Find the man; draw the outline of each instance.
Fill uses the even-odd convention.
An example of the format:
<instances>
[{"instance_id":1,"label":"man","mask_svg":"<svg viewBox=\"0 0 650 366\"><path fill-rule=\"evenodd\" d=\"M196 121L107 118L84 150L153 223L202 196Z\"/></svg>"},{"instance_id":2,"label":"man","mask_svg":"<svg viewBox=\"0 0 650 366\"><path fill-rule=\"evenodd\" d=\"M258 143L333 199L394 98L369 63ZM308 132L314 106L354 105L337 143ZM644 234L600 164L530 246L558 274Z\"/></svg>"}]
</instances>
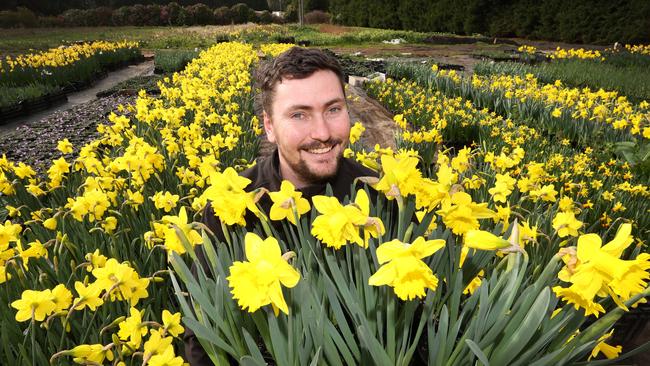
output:
<instances>
[{"instance_id":1,"label":"man","mask_svg":"<svg viewBox=\"0 0 650 366\"><path fill-rule=\"evenodd\" d=\"M310 200L312 196L325 194L327 185L331 186L334 196L341 200L350 193L350 188L356 178L364 176L377 176L376 172L364 167L355 161L343 158L343 152L347 145L350 131L350 123L344 89L344 75L336 59L320 50L294 47L260 68L257 75L257 82L261 91L257 97L261 105L264 126L268 140L278 145L276 151L268 158L240 174L253 182L246 189L251 190L263 187L271 191L279 191L282 180L288 180ZM192 366L212 364L194 334L188 328L184 337L186 357ZM205 210L203 221L220 238L221 226L210 205L215 203L209 203ZM260 203L264 210L269 211L272 202L266 196ZM246 219L247 224L252 221L249 215Z\"/></svg>"}]
</instances>

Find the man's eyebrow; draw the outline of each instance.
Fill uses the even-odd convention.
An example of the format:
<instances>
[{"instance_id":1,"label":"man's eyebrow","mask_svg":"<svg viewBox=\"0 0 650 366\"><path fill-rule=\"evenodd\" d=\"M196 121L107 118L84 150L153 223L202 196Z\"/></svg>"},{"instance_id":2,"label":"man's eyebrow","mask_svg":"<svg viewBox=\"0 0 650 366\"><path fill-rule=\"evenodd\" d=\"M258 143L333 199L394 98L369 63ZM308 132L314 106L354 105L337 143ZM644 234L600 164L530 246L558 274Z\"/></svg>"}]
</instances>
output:
<instances>
[{"instance_id":1,"label":"man's eyebrow","mask_svg":"<svg viewBox=\"0 0 650 366\"><path fill-rule=\"evenodd\" d=\"M288 109L289 110L298 110L296 109L312 110L313 108L312 106L306 105L294 104L296 105L290 105ZM340 103L346 101L342 98L337 97L323 104L327 107L333 104Z\"/></svg>"}]
</instances>

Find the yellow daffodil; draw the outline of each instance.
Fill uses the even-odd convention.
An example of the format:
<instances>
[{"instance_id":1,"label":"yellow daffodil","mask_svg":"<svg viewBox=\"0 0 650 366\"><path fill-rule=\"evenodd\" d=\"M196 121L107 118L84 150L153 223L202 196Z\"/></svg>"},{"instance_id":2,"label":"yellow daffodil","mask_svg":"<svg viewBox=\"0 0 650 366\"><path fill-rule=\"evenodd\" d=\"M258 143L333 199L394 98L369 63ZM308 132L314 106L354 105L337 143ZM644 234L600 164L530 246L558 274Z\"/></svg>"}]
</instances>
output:
<instances>
[{"instance_id":1,"label":"yellow daffodil","mask_svg":"<svg viewBox=\"0 0 650 366\"><path fill-rule=\"evenodd\" d=\"M4 265L0 264L0 284L2 284L11 279L11 274L10 274L6 272L6 268Z\"/></svg>"},{"instance_id":2,"label":"yellow daffodil","mask_svg":"<svg viewBox=\"0 0 650 366\"><path fill-rule=\"evenodd\" d=\"M142 317L142 313L134 307L130 307L130 316L123 321L119 323L119 328L118 335L120 339L125 341L128 340L131 345L136 349L139 348L142 341L142 337L147 334L148 330L145 324L143 324Z\"/></svg>"},{"instance_id":3,"label":"yellow daffodil","mask_svg":"<svg viewBox=\"0 0 650 366\"><path fill-rule=\"evenodd\" d=\"M58 150L65 154L68 154L73 152L73 146L67 138L57 142L57 150Z\"/></svg>"},{"instance_id":4,"label":"yellow daffodil","mask_svg":"<svg viewBox=\"0 0 650 366\"><path fill-rule=\"evenodd\" d=\"M599 304L593 301L596 296L611 296L618 306L627 310L623 302L638 293L644 290L650 277L650 254L642 253L634 260L623 260L618 258L633 241L630 224L622 224L614 239L603 246L600 237L595 234L587 234L579 236L577 249L570 248L562 249L563 259L566 265L558 275L561 280L572 284L567 288L557 286L552 289L561 298L569 303L573 303L576 308L584 308L588 314L597 315L605 310Z\"/></svg>"},{"instance_id":5,"label":"yellow daffodil","mask_svg":"<svg viewBox=\"0 0 650 366\"><path fill-rule=\"evenodd\" d=\"M405 197L416 192L415 186L418 185L421 178L421 173L416 167L418 163L418 159L413 157L406 157L398 160L394 156L386 155L382 155L381 160L381 166L383 174L380 180L374 187L377 190L382 192L390 199L399 196Z\"/></svg>"},{"instance_id":6,"label":"yellow daffodil","mask_svg":"<svg viewBox=\"0 0 650 366\"><path fill-rule=\"evenodd\" d=\"M94 311L100 306L104 303L103 299L100 295L103 289L95 283L90 284L87 286L83 283L79 281L76 281L74 286L78 296L73 302L75 310L81 310L85 307L87 307L91 310Z\"/></svg>"},{"instance_id":7,"label":"yellow daffodil","mask_svg":"<svg viewBox=\"0 0 650 366\"><path fill-rule=\"evenodd\" d=\"M242 309L253 312L265 305L272 304L276 316L281 309L285 314L290 313L282 292L282 286L290 288L295 287L300 278L299 272L289 265L281 253L279 245L276 239L272 237L263 240L254 233L247 233L245 237L245 250L247 261L236 261L230 268L230 274L227 279L232 290L233 297Z\"/></svg>"},{"instance_id":8,"label":"yellow daffodil","mask_svg":"<svg viewBox=\"0 0 650 366\"><path fill-rule=\"evenodd\" d=\"M111 300L126 300L130 301L132 305L136 305L140 299L148 297L148 293L147 288L150 281L148 278L140 278L133 268L126 263L120 263L114 258L108 259L103 267L93 269L92 273L96 278L96 285L109 292Z\"/></svg>"},{"instance_id":9,"label":"yellow daffodil","mask_svg":"<svg viewBox=\"0 0 650 366\"><path fill-rule=\"evenodd\" d=\"M167 215L162 218L162 222L167 224L164 228L164 243L166 250L170 253L173 251L182 254L186 252L185 248L180 241L179 234L176 230L180 230L187 240L192 246L202 244L203 240L198 231L194 230L191 223L188 223L188 217L184 206L181 208L178 216L169 216Z\"/></svg>"},{"instance_id":10,"label":"yellow daffodil","mask_svg":"<svg viewBox=\"0 0 650 366\"><path fill-rule=\"evenodd\" d=\"M476 289L481 285L482 281L482 277L486 276L484 270L480 270L478 274L470 282L463 291L463 294L473 294Z\"/></svg>"},{"instance_id":11,"label":"yellow daffodil","mask_svg":"<svg viewBox=\"0 0 650 366\"><path fill-rule=\"evenodd\" d=\"M582 226L583 223L575 218L574 212L558 212L553 219L552 224L553 228L557 231L559 237L562 238L569 236L578 236L578 231Z\"/></svg>"},{"instance_id":12,"label":"yellow daffodil","mask_svg":"<svg viewBox=\"0 0 650 366\"><path fill-rule=\"evenodd\" d=\"M350 131L350 135L349 138L350 144L353 144L358 141L365 130L365 128L362 124L361 122L357 122L351 127Z\"/></svg>"},{"instance_id":13,"label":"yellow daffodil","mask_svg":"<svg viewBox=\"0 0 650 366\"><path fill-rule=\"evenodd\" d=\"M353 242L365 248L367 244L370 236L377 238L385 232L383 224L379 218L369 216L369 200L365 190L358 190L354 203L344 206L334 197L320 196L316 196L312 199L314 206L321 214L312 223L312 234L323 243L329 247L339 249L348 242ZM364 229L364 237L362 238L359 233L359 229Z\"/></svg>"},{"instance_id":14,"label":"yellow daffodil","mask_svg":"<svg viewBox=\"0 0 650 366\"><path fill-rule=\"evenodd\" d=\"M7 248L10 242L17 242L19 239L19 235L22 231L22 227L18 224L14 224L10 221L6 219L4 225L0 225L0 252Z\"/></svg>"},{"instance_id":15,"label":"yellow daffodil","mask_svg":"<svg viewBox=\"0 0 650 366\"><path fill-rule=\"evenodd\" d=\"M596 357L599 353L603 353L607 359L612 359L618 357L622 350L622 346L612 346L604 342L613 335L614 330L612 329L610 332L605 334L598 339L598 342L592 351L588 359L589 361L594 357Z\"/></svg>"},{"instance_id":16,"label":"yellow daffodil","mask_svg":"<svg viewBox=\"0 0 650 366\"><path fill-rule=\"evenodd\" d=\"M43 220L43 225L46 229L51 230L56 230L57 226L57 222L56 218L52 217L53 218L49 218L44 221Z\"/></svg>"},{"instance_id":17,"label":"yellow daffodil","mask_svg":"<svg viewBox=\"0 0 650 366\"><path fill-rule=\"evenodd\" d=\"M18 310L15 317L16 321L21 322L33 319L37 321L42 321L56 310L57 306L53 299L51 290L47 289L42 291L28 290L23 291L20 299L11 303L12 307Z\"/></svg>"},{"instance_id":18,"label":"yellow daffodil","mask_svg":"<svg viewBox=\"0 0 650 366\"><path fill-rule=\"evenodd\" d=\"M143 349L144 347L145 358L146 358L165 353L170 348L173 352L173 347L171 346L173 339L172 337L164 337L161 329L156 329L158 330L151 329L149 338L144 344Z\"/></svg>"},{"instance_id":19,"label":"yellow daffodil","mask_svg":"<svg viewBox=\"0 0 650 366\"><path fill-rule=\"evenodd\" d=\"M162 353L152 356L147 364L147 365L152 366L180 366L184 365L183 359L179 356L175 356L173 347L169 346Z\"/></svg>"},{"instance_id":20,"label":"yellow daffodil","mask_svg":"<svg viewBox=\"0 0 650 366\"><path fill-rule=\"evenodd\" d=\"M171 212L172 209L175 208L180 197L179 195L173 194L169 192L165 191L166 192L156 192L152 198L153 201L156 208L163 209L167 213Z\"/></svg>"},{"instance_id":21,"label":"yellow daffodil","mask_svg":"<svg viewBox=\"0 0 650 366\"><path fill-rule=\"evenodd\" d=\"M221 173L215 172L210 175L210 185L202 195L203 198L211 201L215 216L227 225L235 225L246 226L245 215L248 209L258 215L258 209L256 205L256 192L246 192L245 189L252 181L239 175L234 169L230 167Z\"/></svg>"},{"instance_id":22,"label":"yellow daffodil","mask_svg":"<svg viewBox=\"0 0 650 366\"><path fill-rule=\"evenodd\" d=\"M445 225L451 229L454 234L462 235L471 230L479 229L479 224L478 219L491 218L496 214L487 208L487 203L474 203L470 195L464 192L455 192L449 201L444 201L441 209L437 210L437 214L441 216Z\"/></svg>"},{"instance_id":23,"label":"yellow daffodil","mask_svg":"<svg viewBox=\"0 0 650 366\"><path fill-rule=\"evenodd\" d=\"M489 232L480 230L470 230L465 233L464 238L464 246L467 246L469 248L483 250L498 250L505 249L511 247L511 245L508 241L497 236Z\"/></svg>"},{"instance_id":24,"label":"yellow daffodil","mask_svg":"<svg viewBox=\"0 0 650 366\"><path fill-rule=\"evenodd\" d=\"M409 300L426 296L425 289L436 290L438 280L428 265L421 259L430 256L445 245L445 240L426 240L422 237L419 237L411 244L395 240L385 243L378 247L376 252L378 261L382 266L369 279L369 285L376 286L387 285L393 287L395 293L401 300Z\"/></svg>"},{"instance_id":25,"label":"yellow daffodil","mask_svg":"<svg viewBox=\"0 0 650 366\"><path fill-rule=\"evenodd\" d=\"M28 165L22 162L19 162L17 166L14 168L14 172L20 179L29 178L30 178L36 175L36 172Z\"/></svg>"},{"instance_id":26,"label":"yellow daffodil","mask_svg":"<svg viewBox=\"0 0 650 366\"><path fill-rule=\"evenodd\" d=\"M75 363L82 364L103 364L104 360L113 361L114 355L110 348L106 347L101 344L96 344L88 345L84 344L75 347L69 351L69 354L74 357L73 360Z\"/></svg>"},{"instance_id":27,"label":"yellow daffodil","mask_svg":"<svg viewBox=\"0 0 650 366\"><path fill-rule=\"evenodd\" d=\"M99 249L97 249L92 253L90 253L86 254L85 258L88 263L90 263L86 266L86 270L89 272L93 270L95 268L100 268L104 266L107 260L107 257L103 255L99 252Z\"/></svg>"},{"instance_id":28,"label":"yellow daffodil","mask_svg":"<svg viewBox=\"0 0 650 366\"><path fill-rule=\"evenodd\" d=\"M299 217L310 210L309 202L303 197L301 192L295 190L295 186L291 182L284 180L281 184L280 191L276 192L270 192L269 195L273 203L270 210L270 220L281 220L286 219L293 224L296 225L296 216Z\"/></svg>"},{"instance_id":29,"label":"yellow daffodil","mask_svg":"<svg viewBox=\"0 0 650 366\"><path fill-rule=\"evenodd\" d=\"M174 337L177 337L184 332L184 328L181 325L181 314L177 312L173 314L165 309L162 313L163 326L166 332L170 334Z\"/></svg>"},{"instance_id":30,"label":"yellow daffodil","mask_svg":"<svg viewBox=\"0 0 650 366\"><path fill-rule=\"evenodd\" d=\"M65 310L69 308L72 303L72 293L66 288L64 284L60 284L56 286L51 290L52 299L55 304L56 308L55 306L54 312L60 312Z\"/></svg>"}]
</instances>

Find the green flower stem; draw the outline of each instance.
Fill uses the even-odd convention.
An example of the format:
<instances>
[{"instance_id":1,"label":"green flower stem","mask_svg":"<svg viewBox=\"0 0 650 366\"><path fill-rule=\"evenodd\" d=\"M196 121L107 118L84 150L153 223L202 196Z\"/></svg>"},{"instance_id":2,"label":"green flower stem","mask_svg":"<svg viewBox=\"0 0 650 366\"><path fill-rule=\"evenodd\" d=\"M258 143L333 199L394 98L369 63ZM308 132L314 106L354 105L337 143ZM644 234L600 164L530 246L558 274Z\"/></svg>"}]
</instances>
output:
<instances>
[{"instance_id":1,"label":"green flower stem","mask_svg":"<svg viewBox=\"0 0 650 366\"><path fill-rule=\"evenodd\" d=\"M396 199L398 206L398 233L397 237L406 240L404 239L405 231L405 226L404 228L405 222L404 203L403 199L401 195L397 195Z\"/></svg>"},{"instance_id":2,"label":"green flower stem","mask_svg":"<svg viewBox=\"0 0 650 366\"><path fill-rule=\"evenodd\" d=\"M395 361L395 304L396 298L393 294L388 291L384 291L386 295L387 307L386 311L387 313L387 319L386 323L387 333L387 352L389 357L391 361Z\"/></svg>"},{"instance_id":3,"label":"green flower stem","mask_svg":"<svg viewBox=\"0 0 650 366\"><path fill-rule=\"evenodd\" d=\"M32 366L36 366L36 362L35 357L36 359L35 338L35 323L34 314L34 310L32 307L32 315L30 327L31 337L32 357Z\"/></svg>"}]
</instances>

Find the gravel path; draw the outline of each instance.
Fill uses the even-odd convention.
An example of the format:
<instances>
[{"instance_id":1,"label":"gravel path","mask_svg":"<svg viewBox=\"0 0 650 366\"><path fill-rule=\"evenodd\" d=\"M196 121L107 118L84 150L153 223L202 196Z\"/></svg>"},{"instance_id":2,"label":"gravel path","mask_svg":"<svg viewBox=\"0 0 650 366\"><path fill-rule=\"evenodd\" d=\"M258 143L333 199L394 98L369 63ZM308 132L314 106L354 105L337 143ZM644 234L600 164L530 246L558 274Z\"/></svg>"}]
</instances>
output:
<instances>
[{"instance_id":1,"label":"gravel path","mask_svg":"<svg viewBox=\"0 0 650 366\"><path fill-rule=\"evenodd\" d=\"M136 96L110 96L84 103L62 111L57 111L46 117L19 126L0 135L0 156L5 155L13 162L23 162L42 172L48 168L52 160L62 156L57 149L57 141L67 138L73 145L76 152L81 147L98 136L96 128L99 123L106 123L109 112L116 111L119 104L125 105L134 103Z\"/></svg>"}]
</instances>

